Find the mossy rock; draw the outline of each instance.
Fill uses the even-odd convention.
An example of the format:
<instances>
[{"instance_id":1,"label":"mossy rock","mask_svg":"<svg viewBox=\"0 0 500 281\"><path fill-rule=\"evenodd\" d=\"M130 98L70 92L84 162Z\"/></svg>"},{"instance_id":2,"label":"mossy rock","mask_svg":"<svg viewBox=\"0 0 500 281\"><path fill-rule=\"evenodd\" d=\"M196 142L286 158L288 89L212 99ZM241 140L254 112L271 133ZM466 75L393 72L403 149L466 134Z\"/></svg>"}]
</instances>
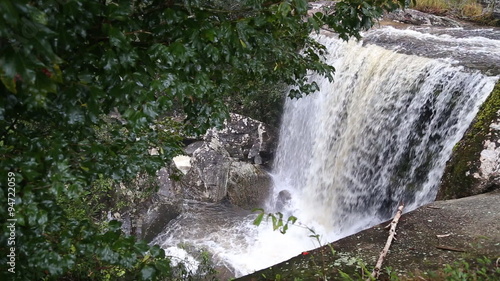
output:
<instances>
[{"instance_id":1,"label":"mossy rock","mask_svg":"<svg viewBox=\"0 0 500 281\"><path fill-rule=\"evenodd\" d=\"M460 142L458 142L454 148L452 156L448 162L442 179L440 188L436 199L440 200L458 198L469 196L490 191L498 187L497 186L486 183L481 179L479 179L473 175L479 172L481 152L484 150L484 145L485 141L490 140L496 141L497 137L491 131L490 125L499 118L500 104L500 81L481 107L476 117Z\"/></svg>"}]
</instances>

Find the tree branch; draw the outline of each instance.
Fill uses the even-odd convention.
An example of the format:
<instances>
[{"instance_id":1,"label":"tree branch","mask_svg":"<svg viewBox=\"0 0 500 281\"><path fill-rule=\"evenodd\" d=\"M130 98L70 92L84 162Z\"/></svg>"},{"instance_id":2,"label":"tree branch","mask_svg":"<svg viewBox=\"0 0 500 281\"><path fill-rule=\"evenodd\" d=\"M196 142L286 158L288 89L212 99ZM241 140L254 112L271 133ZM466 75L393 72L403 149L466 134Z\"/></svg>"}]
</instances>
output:
<instances>
[{"instance_id":1,"label":"tree branch","mask_svg":"<svg viewBox=\"0 0 500 281\"><path fill-rule=\"evenodd\" d=\"M401 217L404 205L405 204L401 204L398 208L398 209L395 216L390 225L389 236L387 240L386 244L380 255L375 267L371 274L371 277L366 280L369 281L373 278L377 279L380 273L380 270L382 266L383 261L388 252L388 251L396 233L396 227L400 217Z\"/></svg>"}]
</instances>

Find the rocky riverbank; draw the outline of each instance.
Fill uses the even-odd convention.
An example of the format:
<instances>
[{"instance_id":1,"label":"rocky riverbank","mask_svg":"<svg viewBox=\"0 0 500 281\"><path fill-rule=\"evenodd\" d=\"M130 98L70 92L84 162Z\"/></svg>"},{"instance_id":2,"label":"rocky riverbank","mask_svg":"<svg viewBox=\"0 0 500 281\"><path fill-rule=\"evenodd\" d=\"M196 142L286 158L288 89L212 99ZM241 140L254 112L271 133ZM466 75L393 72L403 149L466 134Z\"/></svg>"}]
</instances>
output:
<instances>
[{"instance_id":1,"label":"rocky riverbank","mask_svg":"<svg viewBox=\"0 0 500 281\"><path fill-rule=\"evenodd\" d=\"M444 280L432 277L432 273L443 278L445 265L454 265L454 263L467 262L470 266L470 277L476 266L486 270L489 279L481 280L500 280L500 270L497 260L500 256L500 213L500 189L493 192L464 198L444 201L437 201L405 214L401 218L397 226L397 235L383 264L384 269L390 268L393 276L397 275L402 280ZM276 280L327 280L322 277L327 276L329 280L343 280L341 272L347 273L355 280L361 280L363 273L362 263L369 269L374 266L388 237L388 221L325 246L301 254L287 261L235 280L241 281ZM381 280L390 279L387 271L383 270ZM490 261L487 265L481 265L477 262L486 259Z\"/></svg>"}]
</instances>

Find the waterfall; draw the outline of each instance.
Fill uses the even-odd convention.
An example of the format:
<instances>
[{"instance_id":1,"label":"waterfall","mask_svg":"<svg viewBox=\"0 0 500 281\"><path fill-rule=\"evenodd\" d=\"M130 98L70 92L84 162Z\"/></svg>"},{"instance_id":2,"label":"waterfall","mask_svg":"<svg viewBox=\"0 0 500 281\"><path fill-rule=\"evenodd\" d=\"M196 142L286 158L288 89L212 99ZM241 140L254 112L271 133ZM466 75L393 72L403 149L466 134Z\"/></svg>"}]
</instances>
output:
<instances>
[{"instance_id":1,"label":"waterfall","mask_svg":"<svg viewBox=\"0 0 500 281\"><path fill-rule=\"evenodd\" d=\"M326 60L337 69L333 83L312 74L310 79L318 83L320 91L298 100L286 100L273 176L275 182L274 195L269 201L268 212L281 211L285 217L292 215L299 219L300 225L291 227L284 236L267 225L255 226L251 224L256 215L241 214L231 206L190 202L186 212L170 223L167 229L152 242L162 244L169 255L187 255L186 249L179 249L179 244L188 244L188 248L202 248L210 252L215 262L229 269L238 277L285 260L304 251L320 246L310 237L312 232L321 235L321 241L329 242L346 236L390 218L399 202L404 202L406 212L434 200L446 161L450 157L453 147L462 136L498 79L496 69L488 76L472 65L476 58L467 61L467 68L460 62L470 52L483 59L482 68L490 61L498 61L499 40L498 31L492 32L490 37L481 39L481 33L474 31L474 39L467 41L464 36L447 35L446 30L436 34L423 31L382 28L366 33L364 42L343 42L330 35L320 35L316 38L327 47L329 53ZM433 50L440 50L440 58L430 55L426 57L412 54L412 49L422 52L425 41L433 41ZM285 193L291 196L289 200L276 199ZM411 41L420 46L412 48Z\"/></svg>"},{"instance_id":2,"label":"waterfall","mask_svg":"<svg viewBox=\"0 0 500 281\"><path fill-rule=\"evenodd\" d=\"M439 182L454 145L462 136L477 112L479 107L493 88L497 78L486 76L477 71L454 65L447 59L432 59L419 56L402 54L374 45L364 45L359 42L344 43L323 34L318 40L326 46L330 54L326 60L336 68L335 82L331 83L326 79L315 76L310 77L320 85L320 92L299 100L286 100L275 167L276 192L287 189L293 196L287 212L296 214L302 221L320 223L330 235L347 235L391 217L400 202L404 203L406 212L434 200Z\"/></svg>"}]
</instances>

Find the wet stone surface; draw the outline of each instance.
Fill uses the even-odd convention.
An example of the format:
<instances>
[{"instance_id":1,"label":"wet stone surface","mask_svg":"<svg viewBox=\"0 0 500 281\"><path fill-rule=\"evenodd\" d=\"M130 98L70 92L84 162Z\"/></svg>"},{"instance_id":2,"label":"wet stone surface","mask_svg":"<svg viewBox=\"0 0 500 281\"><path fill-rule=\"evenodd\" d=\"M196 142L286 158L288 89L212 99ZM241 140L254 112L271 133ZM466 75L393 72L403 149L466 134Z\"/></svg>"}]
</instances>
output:
<instances>
[{"instance_id":1,"label":"wet stone surface","mask_svg":"<svg viewBox=\"0 0 500 281\"><path fill-rule=\"evenodd\" d=\"M500 203L500 189L490 193L459 199L435 202L403 215L398 223L396 240L392 242L389 252L384 261L383 267L391 267L393 271L405 276L442 269L445 264L450 264L462 260L474 260L480 257L485 257L495 261L500 255ZM389 230L384 227L390 223L386 222L342 239L320 248L303 253L287 261L236 280L242 281L275 280L278 275L285 280L293 280L296 276L304 280L321 280L317 278L323 274L328 276L328 280L340 280L340 270L354 277L362 272L358 262L352 262L359 259L370 268L374 266L386 242ZM382 280L388 276L382 276Z\"/></svg>"},{"instance_id":2,"label":"wet stone surface","mask_svg":"<svg viewBox=\"0 0 500 281\"><path fill-rule=\"evenodd\" d=\"M449 60L456 65L464 66L473 70L478 70L487 75L493 76L500 75L500 57L499 53L500 47L500 29L493 27L484 28L475 26L451 27L419 26L400 24L393 22L383 22L382 26L364 34L363 39L364 44L373 44L408 55L414 55L437 59Z\"/></svg>"}]
</instances>

